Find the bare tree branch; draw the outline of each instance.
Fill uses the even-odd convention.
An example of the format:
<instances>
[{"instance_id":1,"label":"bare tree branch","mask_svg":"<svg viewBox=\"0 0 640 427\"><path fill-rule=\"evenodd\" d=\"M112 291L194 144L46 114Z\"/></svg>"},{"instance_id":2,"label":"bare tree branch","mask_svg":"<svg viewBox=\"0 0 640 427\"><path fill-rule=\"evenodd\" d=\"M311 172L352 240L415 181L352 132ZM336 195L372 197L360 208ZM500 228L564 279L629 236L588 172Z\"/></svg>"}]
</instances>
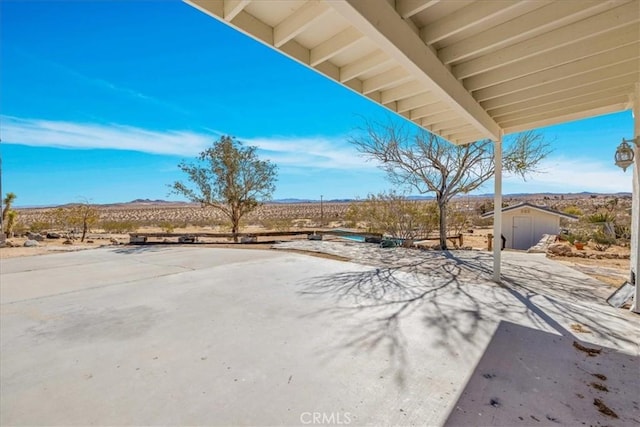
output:
<instances>
[{"instance_id":1,"label":"bare tree branch","mask_svg":"<svg viewBox=\"0 0 640 427\"><path fill-rule=\"evenodd\" d=\"M494 156L494 143L488 139L461 146L456 146L437 136L423 130L410 133L404 125L390 122L386 124L366 121L358 136L352 137L349 141L364 156L379 163L379 167L386 172L390 181L397 186L416 190L421 194L434 192L440 213L440 247L446 249L447 215L446 204L457 195L475 190L495 175ZM520 175L524 180L530 173L539 172L540 163L549 153L549 145L540 134L530 131L519 134L507 141L503 159L503 169L506 174Z\"/></svg>"}]
</instances>

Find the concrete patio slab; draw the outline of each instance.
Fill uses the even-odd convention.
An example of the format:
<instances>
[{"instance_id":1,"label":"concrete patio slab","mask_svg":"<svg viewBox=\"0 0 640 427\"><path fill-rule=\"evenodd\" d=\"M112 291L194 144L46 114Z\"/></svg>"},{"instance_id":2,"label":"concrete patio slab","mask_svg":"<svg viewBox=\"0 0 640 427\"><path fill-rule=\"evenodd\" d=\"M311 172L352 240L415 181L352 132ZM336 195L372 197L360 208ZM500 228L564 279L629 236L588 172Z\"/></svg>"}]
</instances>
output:
<instances>
[{"instance_id":1,"label":"concrete patio slab","mask_svg":"<svg viewBox=\"0 0 640 427\"><path fill-rule=\"evenodd\" d=\"M638 421L638 316L609 307L598 294L600 283L541 256L505 253L504 288L490 282L491 257L481 252L430 252L371 249L370 245L353 246L330 242L298 242L303 245L316 243L359 262L342 262L280 251L141 246L2 260L0 288L0 424L5 425L271 425L347 424L356 425L542 425L546 423L627 425ZM607 392L591 387L594 372L606 376ZM593 358L572 345L574 341L586 348L601 349ZM599 412L595 398L607 405L618 418ZM579 323L582 333L571 329Z\"/></svg>"}]
</instances>

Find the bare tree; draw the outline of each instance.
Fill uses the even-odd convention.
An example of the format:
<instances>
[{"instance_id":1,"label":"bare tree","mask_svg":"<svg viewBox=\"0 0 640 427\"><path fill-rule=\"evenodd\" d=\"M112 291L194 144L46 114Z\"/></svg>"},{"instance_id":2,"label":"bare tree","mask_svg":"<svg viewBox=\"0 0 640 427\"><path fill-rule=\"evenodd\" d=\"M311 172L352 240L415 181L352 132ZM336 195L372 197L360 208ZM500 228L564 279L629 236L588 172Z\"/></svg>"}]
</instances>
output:
<instances>
[{"instance_id":1,"label":"bare tree","mask_svg":"<svg viewBox=\"0 0 640 427\"><path fill-rule=\"evenodd\" d=\"M447 204L456 195L473 191L493 177L495 172L493 142L484 140L466 145L456 146L437 136L422 130L411 133L406 127L393 123L386 125L367 122L361 134L350 139L357 150L369 158L378 161L392 183L401 187L414 189L421 194L434 193L439 211L440 248L447 249ZM532 132L523 132L506 142L503 157L503 170L507 173L518 175L525 179L528 174L538 171L541 160L545 158L549 152L549 145L540 134Z\"/></svg>"},{"instance_id":2,"label":"bare tree","mask_svg":"<svg viewBox=\"0 0 640 427\"><path fill-rule=\"evenodd\" d=\"M83 243L90 228L98 223L100 218L100 214L97 207L89 203L88 199L81 199L83 200L79 203L69 207L61 207L52 212L54 222L65 230L71 226L74 230L79 228L82 230L81 239Z\"/></svg>"},{"instance_id":3,"label":"bare tree","mask_svg":"<svg viewBox=\"0 0 640 427\"><path fill-rule=\"evenodd\" d=\"M191 201L200 203L203 207L209 206L221 212L231 223L234 242L238 242L238 236L240 220L248 213L254 210L261 202L270 198L275 190L275 182L277 178L277 166L267 160L260 160L256 154L257 148L252 146L245 147L233 137L223 136L210 147L202 152L194 163L181 162L178 167L187 175L190 185L179 181L171 185L172 193L184 196Z\"/></svg>"},{"instance_id":4,"label":"bare tree","mask_svg":"<svg viewBox=\"0 0 640 427\"><path fill-rule=\"evenodd\" d=\"M70 223L78 226L82 229L81 242L84 242L87 233L91 227L98 223L100 216L98 209L94 206L88 203L88 201L84 201L84 202L71 208L70 213L71 214Z\"/></svg>"}]
</instances>

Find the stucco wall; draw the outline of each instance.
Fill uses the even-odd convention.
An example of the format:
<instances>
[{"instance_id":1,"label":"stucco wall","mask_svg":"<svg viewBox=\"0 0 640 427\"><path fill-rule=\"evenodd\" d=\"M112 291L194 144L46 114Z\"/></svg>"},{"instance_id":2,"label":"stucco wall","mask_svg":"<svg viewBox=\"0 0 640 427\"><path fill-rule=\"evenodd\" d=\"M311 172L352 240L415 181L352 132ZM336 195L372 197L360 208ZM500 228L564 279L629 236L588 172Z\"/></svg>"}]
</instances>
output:
<instances>
[{"instance_id":1,"label":"stucco wall","mask_svg":"<svg viewBox=\"0 0 640 427\"><path fill-rule=\"evenodd\" d=\"M502 233L506 239L506 248L514 248L514 217L526 217L530 218L531 224L531 232L529 241L530 243L528 247L520 247L515 249L527 249L537 243L541 238L543 234L558 234L560 230L560 217L554 214L540 211L527 207L509 211L503 213Z\"/></svg>"}]
</instances>

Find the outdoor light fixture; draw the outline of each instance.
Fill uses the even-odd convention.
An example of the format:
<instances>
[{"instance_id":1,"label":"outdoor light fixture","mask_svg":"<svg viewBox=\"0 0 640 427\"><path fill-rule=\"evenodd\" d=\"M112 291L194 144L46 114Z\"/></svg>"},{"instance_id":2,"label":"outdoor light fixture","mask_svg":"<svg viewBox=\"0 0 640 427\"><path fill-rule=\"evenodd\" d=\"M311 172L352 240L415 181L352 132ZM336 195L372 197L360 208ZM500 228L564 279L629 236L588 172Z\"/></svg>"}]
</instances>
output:
<instances>
[{"instance_id":1,"label":"outdoor light fixture","mask_svg":"<svg viewBox=\"0 0 640 427\"><path fill-rule=\"evenodd\" d=\"M621 144L617 147L615 155L615 164L620 167L625 171L633 163L634 159L634 151L632 147L628 144L630 142L638 145L638 141L640 137L629 140L623 138Z\"/></svg>"}]
</instances>

